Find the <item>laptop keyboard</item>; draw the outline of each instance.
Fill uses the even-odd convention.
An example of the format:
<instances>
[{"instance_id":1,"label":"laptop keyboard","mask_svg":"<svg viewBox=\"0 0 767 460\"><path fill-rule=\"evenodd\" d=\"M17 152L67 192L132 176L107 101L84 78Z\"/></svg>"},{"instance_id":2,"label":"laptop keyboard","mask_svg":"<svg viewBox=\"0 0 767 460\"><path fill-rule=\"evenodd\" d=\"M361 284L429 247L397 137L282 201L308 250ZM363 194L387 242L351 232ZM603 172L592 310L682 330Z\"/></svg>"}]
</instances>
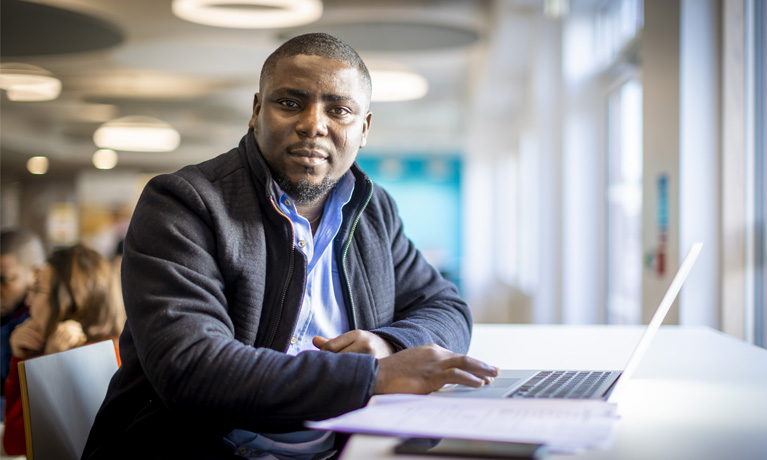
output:
<instances>
[{"instance_id":1,"label":"laptop keyboard","mask_svg":"<svg viewBox=\"0 0 767 460\"><path fill-rule=\"evenodd\" d=\"M576 399L585 399L591 397L609 376L611 372L597 371L540 371L508 397L513 398L553 398Z\"/></svg>"}]
</instances>

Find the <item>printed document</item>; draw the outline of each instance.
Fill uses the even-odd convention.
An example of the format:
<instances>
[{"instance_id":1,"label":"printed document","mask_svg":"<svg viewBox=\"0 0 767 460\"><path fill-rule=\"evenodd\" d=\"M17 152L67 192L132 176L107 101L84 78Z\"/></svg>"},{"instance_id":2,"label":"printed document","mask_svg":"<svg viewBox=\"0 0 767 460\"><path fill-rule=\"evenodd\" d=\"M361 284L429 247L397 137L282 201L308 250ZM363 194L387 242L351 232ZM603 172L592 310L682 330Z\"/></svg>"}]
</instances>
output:
<instances>
[{"instance_id":1,"label":"printed document","mask_svg":"<svg viewBox=\"0 0 767 460\"><path fill-rule=\"evenodd\" d=\"M599 448L610 441L618 418L615 404L602 401L578 400L537 400L457 398L415 395L380 395L374 397L366 407L331 419L307 423L308 428L354 433L361 433L409 437L446 437L470 439L542 443L547 444L551 453L575 453L586 449Z\"/></svg>"}]
</instances>

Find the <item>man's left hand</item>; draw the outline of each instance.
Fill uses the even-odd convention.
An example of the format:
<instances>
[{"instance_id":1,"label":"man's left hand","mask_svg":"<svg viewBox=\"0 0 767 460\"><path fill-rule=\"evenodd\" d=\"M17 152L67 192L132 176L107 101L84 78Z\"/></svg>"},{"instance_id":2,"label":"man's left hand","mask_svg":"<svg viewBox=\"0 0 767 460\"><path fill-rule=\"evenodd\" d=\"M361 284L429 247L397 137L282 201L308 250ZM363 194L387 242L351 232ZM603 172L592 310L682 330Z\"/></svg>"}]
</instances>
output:
<instances>
[{"instance_id":1,"label":"man's left hand","mask_svg":"<svg viewBox=\"0 0 767 460\"><path fill-rule=\"evenodd\" d=\"M388 341L371 332L362 330L352 330L333 339L329 339L318 336L313 337L313 344L322 351L328 351L336 353L346 353L350 352L374 355L373 356L378 359L388 357L394 353L394 348Z\"/></svg>"}]
</instances>

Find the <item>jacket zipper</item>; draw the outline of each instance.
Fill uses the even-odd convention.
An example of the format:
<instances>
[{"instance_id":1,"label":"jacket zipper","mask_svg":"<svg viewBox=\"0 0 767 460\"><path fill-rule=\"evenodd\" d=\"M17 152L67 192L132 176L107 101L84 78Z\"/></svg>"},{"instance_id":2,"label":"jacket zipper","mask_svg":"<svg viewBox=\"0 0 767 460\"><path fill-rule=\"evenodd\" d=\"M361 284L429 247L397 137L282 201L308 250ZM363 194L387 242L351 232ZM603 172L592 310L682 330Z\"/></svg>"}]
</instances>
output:
<instances>
[{"instance_id":1,"label":"jacket zipper","mask_svg":"<svg viewBox=\"0 0 767 460\"><path fill-rule=\"evenodd\" d=\"M349 297L351 313L351 330L358 329L356 311L347 269L345 261L355 231L358 223L362 215L373 195L373 183L369 182L371 188L366 200L357 215L353 223L350 233L343 251L341 262L347 289Z\"/></svg>"},{"instance_id":2,"label":"jacket zipper","mask_svg":"<svg viewBox=\"0 0 767 460\"><path fill-rule=\"evenodd\" d=\"M276 337L277 332L282 315L285 300L292 277L294 268L294 260L293 251L295 248L295 232L293 224L289 217L282 212L276 204L273 197L270 196L270 201L275 210L286 219L287 219L290 224L291 230L291 240L290 261L288 275L285 282L279 306L278 316L267 347L271 348Z\"/></svg>"}]
</instances>

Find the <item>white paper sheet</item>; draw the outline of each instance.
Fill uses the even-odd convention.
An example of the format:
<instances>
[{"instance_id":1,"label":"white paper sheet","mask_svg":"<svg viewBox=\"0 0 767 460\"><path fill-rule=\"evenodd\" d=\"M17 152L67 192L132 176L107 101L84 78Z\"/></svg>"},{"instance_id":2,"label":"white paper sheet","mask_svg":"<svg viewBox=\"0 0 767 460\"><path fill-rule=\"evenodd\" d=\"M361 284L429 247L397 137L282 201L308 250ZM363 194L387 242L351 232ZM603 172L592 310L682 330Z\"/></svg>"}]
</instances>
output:
<instances>
[{"instance_id":1,"label":"white paper sheet","mask_svg":"<svg viewBox=\"0 0 767 460\"><path fill-rule=\"evenodd\" d=\"M409 395L384 395L374 397L366 407L340 416L322 421L306 423L310 428L345 432L418 437L449 437L473 439L544 443L548 445L550 452L572 453L605 445L611 438L618 418L615 404L599 401L488 399L475 399Z\"/></svg>"}]
</instances>

